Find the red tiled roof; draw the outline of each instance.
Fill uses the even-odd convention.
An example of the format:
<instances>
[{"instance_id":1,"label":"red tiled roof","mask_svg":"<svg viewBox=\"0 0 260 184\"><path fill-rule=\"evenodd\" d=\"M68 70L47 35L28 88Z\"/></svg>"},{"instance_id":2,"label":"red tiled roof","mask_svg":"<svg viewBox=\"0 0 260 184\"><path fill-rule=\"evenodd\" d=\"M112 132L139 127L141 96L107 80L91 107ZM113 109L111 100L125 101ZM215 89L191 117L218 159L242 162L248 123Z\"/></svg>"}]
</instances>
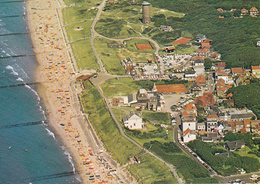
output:
<instances>
[{"instance_id":1,"label":"red tiled roof","mask_svg":"<svg viewBox=\"0 0 260 184\"><path fill-rule=\"evenodd\" d=\"M210 50L210 49L203 47L205 48L199 49L198 48L198 53L206 54L211 51Z\"/></svg>"},{"instance_id":2,"label":"red tiled roof","mask_svg":"<svg viewBox=\"0 0 260 184\"><path fill-rule=\"evenodd\" d=\"M242 73L240 74L244 73L244 69L240 67L236 67L238 68L231 68L231 72L234 73Z\"/></svg>"},{"instance_id":3,"label":"red tiled roof","mask_svg":"<svg viewBox=\"0 0 260 184\"><path fill-rule=\"evenodd\" d=\"M190 103L189 103L185 105L184 104L184 109L187 110L196 110L196 106Z\"/></svg>"},{"instance_id":4,"label":"red tiled roof","mask_svg":"<svg viewBox=\"0 0 260 184\"><path fill-rule=\"evenodd\" d=\"M243 128L239 131L242 133L246 133L246 131L247 133L246 128Z\"/></svg>"},{"instance_id":5,"label":"red tiled roof","mask_svg":"<svg viewBox=\"0 0 260 184\"><path fill-rule=\"evenodd\" d=\"M183 111L182 114L184 116L189 116L190 115L187 111Z\"/></svg>"},{"instance_id":6,"label":"red tiled roof","mask_svg":"<svg viewBox=\"0 0 260 184\"><path fill-rule=\"evenodd\" d=\"M249 119L244 119L244 127L247 127L245 126L250 125L251 120Z\"/></svg>"},{"instance_id":7,"label":"red tiled roof","mask_svg":"<svg viewBox=\"0 0 260 184\"><path fill-rule=\"evenodd\" d=\"M175 50L175 47L173 46L169 46L171 47L166 47L162 49L164 50L168 50L166 49L171 50Z\"/></svg>"},{"instance_id":8,"label":"red tiled roof","mask_svg":"<svg viewBox=\"0 0 260 184\"><path fill-rule=\"evenodd\" d=\"M202 48L206 47L210 48L210 44L206 42L201 42L201 46Z\"/></svg>"},{"instance_id":9,"label":"red tiled roof","mask_svg":"<svg viewBox=\"0 0 260 184\"><path fill-rule=\"evenodd\" d=\"M209 39L203 39L203 42L207 43L211 43L213 41Z\"/></svg>"},{"instance_id":10,"label":"red tiled roof","mask_svg":"<svg viewBox=\"0 0 260 184\"><path fill-rule=\"evenodd\" d=\"M220 81L219 82L218 81L216 85L219 87L220 86L225 86L225 83L224 83Z\"/></svg>"},{"instance_id":11,"label":"red tiled roof","mask_svg":"<svg viewBox=\"0 0 260 184\"><path fill-rule=\"evenodd\" d=\"M183 132L183 136L186 136L189 132L191 135L191 130L189 128L184 131Z\"/></svg>"},{"instance_id":12,"label":"red tiled roof","mask_svg":"<svg viewBox=\"0 0 260 184\"><path fill-rule=\"evenodd\" d=\"M165 94L174 93L178 93L176 94L183 93L187 93L187 90L184 84L175 84L171 85L160 85L156 86L157 92L160 93L167 93Z\"/></svg>"},{"instance_id":13,"label":"red tiled roof","mask_svg":"<svg viewBox=\"0 0 260 184\"><path fill-rule=\"evenodd\" d=\"M200 56L196 56L194 60L196 60L194 61L200 60L204 61L205 59L204 58Z\"/></svg>"},{"instance_id":14,"label":"red tiled roof","mask_svg":"<svg viewBox=\"0 0 260 184\"><path fill-rule=\"evenodd\" d=\"M228 89L224 87L220 87L216 90L218 91L222 91L224 92Z\"/></svg>"},{"instance_id":15,"label":"red tiled roof","mask_svg":"<svg viewBox=\"0 0 260 184\"><path fill-rule=\"evenodd\" d=\"M213 94L211 92L205 93L207 92L203 93L203 96L199 96L195 101L195 105L196 104L203 107L209 106L213 106L215 102L215 100Z\"/></svg>"},{"instance_id":16,"label":"red tiled roof","mask_svg":"<svg viewBox=\"0 0 260 184\"><path fill-rule=\"evenodd\" d=\"M248 13L248 10L244 9L241 9L241 13Z\"/></svg>"},{"instance_id":17,"label":"red tiled roof","mask_svg":"<svg viewBox=\"0 0 260 184\"><path fill-rule=\"evenodd\" d=\"M79 79L84 80L85 80L89 78L95 74L90 74L92 75L82 75L76 78L77 80L81 80Z\"/></svg>"},{"instance_id":18,"label":"red tiled roof","mask_svg":"<svg viewBox=\"0 0 260 184\"><path fill-rule=\"evenodd\" d=\"M260 66L251 66L252 70L260 70Z\"/></svg>"},{"instance_id":19,"label":"red tiled roof","mask_svg":"<svg viewBox=\"0 0 260 184\"><path fill-rule=\"evenodd\" d=\"M250 10L250 12L254 11L252 12L257 12L259 10L255 7L252 7Z\"/></svg>"},{"instance_id":20,"label":"red tiled roof","mask_svg":"<svg viewBox=\"0 0 260 184\"><path fill-rule=\"evenodd\" d=\"M151 45L148 43L144 43L146 44L136 44L136 46L138 49L139 50L152 50L153 49Z\"/></svg>"},{"instance_id":21,"label":"red tiled roof","mask_svg":"<svg viewBox=\"0 0 260 184\"><path fill-rule=\"evenodd\" d=\"M206 81L206 80L205 76L201 74L201 75L198 76L195 80L196 83L205 83Z\"/></svg>"},{"instance_id":22,"label":"red tiled roof","mask_svg":"<svg viewBox=\"0 0 260 184\"><path fill-rule=\"evenodd\" d=\"M217 11L219 12L223 12L223 9L222 8L218 8Z\"/></svg>"},{"instance_id":23,"label":"red tiled roof","mask_svg":"<svg viewBox=\"0 0 260 184\"><path fill-rule=\"evenodd\" d=\"M231 97L230 98L234 95L231 93L230 92L227 96L227 98Z\"/></svg>"},{"instance_id":24,"label":"red tiled roof","mask_svg":"<svg viewBox=\"0 0 260 184\"><path fill-rule=\"evenodd\" d=\"M213 118L217 118L219 117L215 114L212 114L207 116L208 119Z\"/></svg>"},{"instance_id":25,"label":"red tiled roof","mask_svg":"<svg viewBox=\"0 0 260 184\"><path fill-rule=\"evenodd\" d=\"M218 68L225 68L226 67L226 63L224 62L218 62L217 64Z\"/></svg>"},{"instance_id":26,"label":"red tiled roof","mask_svg":"<svg viewBox=\"0 0 260 184\"><path fill-rule=\"evenodd\" d=\"M225 83L225 80L221 78L217 80L217 82L221 82Z\"/></svg>"},{"instance_id":27,"label":"red tiled roof","mask_svg":"<svg viewBox=\"0 0 260 184\"><path fill-rule=\"evenodd\" d=\"M182 37L176 40L177 41L172 42L172 44L177 45L187 44L191 39L190 38L186 38Z\"/></svg>"}]
</instances>

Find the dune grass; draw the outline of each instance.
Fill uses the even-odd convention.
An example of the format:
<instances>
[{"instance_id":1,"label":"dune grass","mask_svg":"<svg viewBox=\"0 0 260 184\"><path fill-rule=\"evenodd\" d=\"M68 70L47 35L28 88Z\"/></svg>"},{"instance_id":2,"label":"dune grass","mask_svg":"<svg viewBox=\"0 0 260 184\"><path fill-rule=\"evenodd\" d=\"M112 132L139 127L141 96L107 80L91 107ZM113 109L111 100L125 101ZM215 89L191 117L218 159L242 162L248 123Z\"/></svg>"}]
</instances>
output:
<instances>
[{"instance_id":1,"label":"dune grass","mask_svg":"<svg viewBox=\"0 0 260 184\"><path fill-rule=\"evenodd\" d=\"M177 183L177 181L175 177L172 174L167 166L166 166L161 162L151 156L147 154L145 154L141 156L140 155L139 160L142 162L139 164L135 164L128 166L129 171L135 176L138 181L139 182L144 184L159 183Z\"/></svg>"},{"instance_id":2,"label":"dune grass","mask_svg":"<svg viewBox=\"0 0 260 184\"><path fill-rule=\"evenodd\" d=\"M88 81L86 81L87 90L85 90L82 96L82 101L89 119L93 126L96 132L101 139L104 145L108 152L111 152L113 158L119 162L120 164L124 164L128 162L130 157L137 155L141 152L141 149L136 146L121 135L118 128L116 124L110 115L109 111L105 105L101 96L95 87Z\"/></svg>"}]
</instances>

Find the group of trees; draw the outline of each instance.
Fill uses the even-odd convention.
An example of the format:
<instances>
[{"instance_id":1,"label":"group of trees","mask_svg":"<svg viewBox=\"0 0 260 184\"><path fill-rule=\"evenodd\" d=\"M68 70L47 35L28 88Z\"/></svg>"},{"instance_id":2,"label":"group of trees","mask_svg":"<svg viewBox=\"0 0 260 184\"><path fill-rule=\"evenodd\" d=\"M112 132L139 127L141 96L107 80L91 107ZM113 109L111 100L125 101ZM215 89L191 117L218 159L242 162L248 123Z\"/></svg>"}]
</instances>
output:
<instances>
[{"instance_id":1,"label":"group of trees","mask_svg":"<svg viewBox=\"0 0 260 184\"><path fill-rule=\"evenodd\" d=\"M244 108L246 107L249 109L253 110L253 111L259 119L260 117L260 84L259 80L255 79L253 79L250 84L246 85L242 85L229 89L228 93L232 93L233 95L233 97L236 107L240 108Z\"/></svg>"},{"instance_id":2,"label":"group of trees","mask_svg":"<svg viewBox=\"0 0 260 184\"><path fill-rule=\"evenodd\" d=\"M182 151L176 144L172 142L168 143L163 143L156 141L152 141L144 144L144 147L149 150L153 152L157 155L159 156L167 162L174 165L179 173L182 175L187 183L202 183L206 181L208 182L206 183L217 183L218 181L214 178L210 178L209 172L204 168L192 159L182 152Z\"/></svg>"},{"instance_id":3,"label":"group of trees","mask_svg":"<svg viewBox=\"0 0 260 184\"><path fill-rule=\"evenodd\" d=\"M242 168L246 170L246 172L254 172L259 170L260 168L260 164L258 160L258 159L251 157L241 156L235 153L230 153L226 151L225 151L224 147L220 145L216 145L213 143L211 144L203 142L200 140L195 140L193 141L188 143L188 146L194 151L207 163L211 166L214 170L222 175L227 175L236 174L238 170L236 169L238 168ZM217 153L227 153L222 156L221 154L217 155L214 154ZM228 139L233 140L232 135L230 135ZM248 136L246 134L241 136L243 137L243 138ZM235 139L239 138L240 137L236 137Z\"/></svg>"},{"instance_id":4,"label":"group of trees","mask_svg":"<svg viewBox=\"0 0 260 184\"><path fill-rule=\"evenodd\" d=\"M257 41L260 37L260 31L257 25L260 25L260 17L253 18L248 15L238 19L230 18L219 19L219 13L216 9L221 8L225 10L237 9L238 11L243 8L250 10L251 7L255 7L260 8L260 2L256 0L249 1L241 0L234 1L232 0L223 1L215 0L196 0L192 1L186 0L150 0L149 2L154 6L178 12L186 13L183 18L170 17L162 21L163 16L155 16L153 19L157 26L159 19L163 24L171 26L174 30L172 34L175 38L175 34L187 30L192 34L194 40L198 33L205 34L209 39L213 40L213 48L218 52L222 54L222 61L226 62L228 67L236 67L238 66L246 68L250 68L251 65L260 65L260 55L259 48L255 46ZM152 38L157 39L156 35Z\"/></svg>"}]
</instances>

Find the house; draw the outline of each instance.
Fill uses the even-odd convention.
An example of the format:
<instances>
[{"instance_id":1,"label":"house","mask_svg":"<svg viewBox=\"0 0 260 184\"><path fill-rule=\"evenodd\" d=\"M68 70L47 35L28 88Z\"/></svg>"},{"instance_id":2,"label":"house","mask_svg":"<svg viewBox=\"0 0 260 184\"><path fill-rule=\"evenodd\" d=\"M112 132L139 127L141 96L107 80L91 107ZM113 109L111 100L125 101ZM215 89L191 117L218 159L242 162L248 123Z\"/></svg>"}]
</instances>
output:
<instances>
[{"instance_id":1,"label":"house","mask_svg":"<svg viewBox=\"0 0 260 184\"><path fill-rule=\"evenodd\" d=\"M191 89L191 92L195 94L195 95L199 95L199 94L202 89L200 85L198 85L194 80L193 85Z\"/></svg>"},{"instance_id":2,"label":"house","mask_svg":"<svg viewBox=\"0 0 260 184\"><path fill-rule=\"evenodd\" d=\"M260 77L260 66L251 66L251 68L252 74L258 78Z\"/></svg>"},{"instance_id":3,"label":"house","mask_svg":"<svg viewBox=\"0 0 260 184\"><path fill-rule=\"evenodd\" d=\"M242 16L247 14L248 12L249 11L245 9L241 9L241 14Z\"/></svg>"},{"instance_id":4,"label":"house","mask_svg":"<svg viewBox=\"0 0 260 184\"><path fill-rule=\"evenodd\" d=\"M167 53L171 53L174 52L175 48L174 46L169 46L171 47L166 47L162 49Z\"/></svg>"},{"instance_id":5,"label":"house","mask_svg":"<svg viewBox=\"0 0 260 184\"><path fill-rule=\"evenodd\" d=\"M163 104L162 105L163 100L161 96L157 92L155 85L154 86L152 91L147 91L144 89L139 89L137 93L129 95L128 98L128 103L129 103L131 107L139 107L139 108L151 110L156 111L160 111Z\"/></svg>"},{"instance_id":6,"label":"house","mask_svg":"<svg viewBox=\"0 0 260 184\"><path fill-rule=\"evenodd\" d=\"M260 120L251 120L250 124L251 123L250 125L251 127L251 132L259 133L260 131Z\"/></svg>"},{"instance_id":7,"label":"house","mask_svg":"<svg viewBox=\"0 0 260 184\"><path fill-rule=\"evenodd\" d=\"M197 116L197 110L196 106L192 103L188 103L184 105L184 107L185 111L191 115L193 115Z\"/></svg>"},{"instance_id":8,"label":"house","mask_svg":"<svg viewBox=\"0 0 260 184\"><path fill-rule=\"evenodd\" d=\"M206 85L206 79L204 75L199 75L195 80L195 81L199 87L200 86L205 87Z\"/></svg>"},{"instance_id":9,"label":"house","mask_svg":"<svg viewBox=\"0 0 260 184\"><path fill-rule=\"evenodd\" d=\"M201 44L201 48L206 48L210 49L210 43L208 42L204 42L204 39L203 42L199 43Z\"/></svg>"},{"instance_id":10,"label":"house","mask_svg":"<svg viewBox=\"0 0 260 184\"><path fill-rule=\"evenodd\" d=\"M260 41L257 41L256 46L260 46Z\"/></svg>"},{"instance_id":11,"label":"house","mask_svg":"<svg viewBox=\"0 0 260 184\"><path fill-rule=\"evenodd\" d=\"M243 123L244 123L244 127L246 131L246 132L250 132L251 124L251 120L249 119L245 119Z\"/></svg>"},{"instance_id":12,"label":"house","mask_svg":"<svg viewBox=\"0 0 260 184\"><path fill-rule=\"evenodd\" d=\"M160 28L160 30L167 32L169 32L173 31L172 27L171 26L161 25Z\"/></svg>"},{"instance_id":13,"label":"house","mask_svg":"<svg viewBox=\"0 0 260 184\"><path fill-rule=\"evenodd\" d=\"M217 132L208 132L206 137L202 137L202 141L205 142L216 142L218 138L218 136Z\"/></svg>"},{"instance_id":14,"label":"house","mask_svg":"<svg viewBox=\"0 0 260 184\"><path fill-rule=\"evenodd\" d=\"M184 73L185 80L186 78L187 80L190 79L194 79L197 75L195 70L191 69L192 70L186 70Z\"/></svg>"},{"instance_id":15,"label":"house","mask_svg":"<svg viewBox=\"0 0 260 184\"><path fill-rule=\"evenodd\" d=\"M202 123L197 123L197 130L200 131L205 131L206 130L206 126L204 122L200 122Z\"/></svg>"},{"instance_id":16,"label":"house","mask_svg":"<svg viewBox=\"0 0 260 184\"><path fill-rule=\"evenodd\" d=\"M207 132L215 132L217 131L218 123L217 124L218 120L218 116L215 114L211 114L213 115L208 115L207 118L206 126L207 130Z\"/></svg>"},{"instance_id":17,"label":"house","mask_svg":"<svg viewBox=\"0 0 260 184\"><path fill-rule=\"evenodd\" d=\"M210 43L208 44L212 45L213 41L209 39L203 39L204 44L205 43Z\"/></svg>"},{"instance_id":18,"label":"house","mask_svg":"<svg viewBox=\"0 0 260 184\"><path fill-rule=\"evenodd\" d=\"M218 12L222 12L225 11L221 8L218 8L217 10Z\"/></svg>"},{"instance_id":19,"label":"house","mask_svg":"<svg viewBox=\"0 0 260 184\"><path fill-rule=\"evenodd\" d=\"M238 75L234 77L234 85L235 87L243 84L243 78L240 76Z\"/></svg>"},{"instance_id":20,"label":"house","mask_svg":"<svg viewBox=\"0 0 260 184\"><path fill-rule=\"evenodd\" d=\"M202 48L199 48L198 51L198 55L202 57L209 57L210 53L210 49L206 47Z\"/></svg>"},{"instance_id":21,"label":"house","mask_svg":"<svg viewBox=\"0 0 260 184\"><path fill-rule=\"evenodd\" d=\"M187 143L191 141L196 139L196 135L194 129L193 131L188 128L188 130L187 128L184 132L183 130L183 136L182 134L183 140L184 141L182 142Z\"/></svg>"},{"instance_id":22,"label":"house","mask_svg":"<svg viewBox=\"0 0 260 184\"><path fill-rule=\"evenodd\" d=\"M195 104L198 106L202 107L206 107L213 106L215 102L215 100L213 94L210 92L206 93L208 92L204 92L203 95L204 96L200 96L195 100Z\"/></svg>"},{"instance_id":23,"label":"house","mask_svg":"<svg viewBox=\"0 0 260 184\"><path fill-rule=\"evenodd\" d=\"M206 36L202 34L198 34L196 38L195 42L199 43L203 42L204 39L206 39Z\"/></svg>"},{"instance_id":24,"label":"house","mask_svg":"<svg viewBox=\"0 0 260 184\"><path fill-rule=\"evenodd\" d=\"M193 68L196 73L196 76L200 75L204 75L205 68L204 67L204 61L198 60L197 59L194 63L194 64Z\"/></svg>"},{"instance_id":25,"label":"house","mask_svg":"<svg viewBox=\"0 0 260 184\"><path fill-rule=\"evenodd\" d=\"M220 70L224 70L226 66L226 63L224 62L218 62L217 64L217 68Z\"/></svg>"},{"instance_id":26,"label":"house","mask_svg":"<svg viewBox=\"0 0 260 184\"><path fill-rule=\"evenodd\" d=\"M243 75L245 72L243 68L239 67L235 68L231 68L232 77L233 76L240 75Z\"/></svg>"},{"instance_id":27,"label":"house","mask_svg":"<svg viewBox=\"0 0 260 184\"><path fill-rule=\"evenodd\" d=\"M226 86L222 87L223 86L217 88L217 96L225 98L223 97L227 96L224 94L226 93L228 89Z\"/></svg>"},{"instance_id":28,"label":"house","mask_svg":"<svg viewBox=\"0 0 260 184\"><path fill-rule=\"evenodd\" d=\"M131 113L123 117L122 122L124 126L131 130L136 129L142 129L144 127L144 123L143 123L141 115L134 112L131 112Z\"/></svg>"},{"instance_id":29,"label":"house","mask_svg":"<svg viewBox=\"0 0 260 184\"><path fill-rule=\"evenodd\" d=\"M244 125L243 121L229 121L228 124L227 130L230 131L232 131L234 133L241 131L241 129L245 128L244 127Z\"/></svg>"},{"instance_id":30,"label":"house","mask_svg":"<svg viewBox=\"0 0 260 184\"><path fill-rule=\"evenodd\" d=\"M252 7L250 10L250 16L254 17L258 16L259 12L257 8L256 7Z\"/></svg>"},{"instance_id":31,"label":"house","mask_svg":"<svg viewBox=\"0 0 260 184\"><path fill-rule=\"evenodd\" d=\"M224 147L230 151L234 151L234 150L243 148L245 145L245 144L244 140L236 140L238 141L233 141L225 143Z\"/></svg>"}]
</instances>

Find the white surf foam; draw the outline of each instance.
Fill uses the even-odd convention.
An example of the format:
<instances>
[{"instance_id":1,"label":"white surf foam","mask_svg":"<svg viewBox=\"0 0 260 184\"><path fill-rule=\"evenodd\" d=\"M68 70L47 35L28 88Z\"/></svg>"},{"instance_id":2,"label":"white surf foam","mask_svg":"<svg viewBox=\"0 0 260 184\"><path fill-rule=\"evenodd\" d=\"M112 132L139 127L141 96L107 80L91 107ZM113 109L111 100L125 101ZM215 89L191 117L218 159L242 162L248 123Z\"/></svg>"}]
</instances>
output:
<instances>
[{"instance_id":1,"label":"white surf foam","mask_svg":"<svg viewBox=\"0 0 260 184\"><path fill-rule=\"evenodd\" d=\"M24 73L26 77L30 79L26 72L22 69L24 68L21 68L16 62L15 66L16 66Z\"/></svg>"},{"instance_id":2,"label":"white surf foam","mask_svg":"<svg viewBox=\"0 0 260 184\"><path fill-rule=\"evenodd\" d=\"M76 170L75 168L75 165L74 164L71 156L67 149L66 150L65 146L61 146L62 150L63 150L65 155L67 156L70 163L71 163L73 170L74 174Z\"/></svg>"},{"instance_id":3,"label":"white surf foam","mask_svg":"<svg viewBox=\"0 0 260 184\"><path fill-rule=\"evenodd\" d=\"M19 77L19 78L16 79L16 81L20 81L23 82L24 80L23 79Z\"/></svg>"},{"instance_id":4,"label":"white surf foam","mask_svg":"<svg viewBox=\"0 0 260 184\"><path fill-rule=\"evenodd\" d=\"M52 136L56 141L56 138L53 132L51 132L47 127L46 129L47 131L50 136Z\"/></svg>"},{"instance_id":5,"label":"white surf foam","mask_svg":"<svg viewBox=\"0 0 260 184\"><path fill-rule=\"evenodd\" d=\"M5 68L12 71L11 74L14 74L12 75L18 76L19 75L14 69L12 66L9 65Z\"/></svg>"}]
</instances>

